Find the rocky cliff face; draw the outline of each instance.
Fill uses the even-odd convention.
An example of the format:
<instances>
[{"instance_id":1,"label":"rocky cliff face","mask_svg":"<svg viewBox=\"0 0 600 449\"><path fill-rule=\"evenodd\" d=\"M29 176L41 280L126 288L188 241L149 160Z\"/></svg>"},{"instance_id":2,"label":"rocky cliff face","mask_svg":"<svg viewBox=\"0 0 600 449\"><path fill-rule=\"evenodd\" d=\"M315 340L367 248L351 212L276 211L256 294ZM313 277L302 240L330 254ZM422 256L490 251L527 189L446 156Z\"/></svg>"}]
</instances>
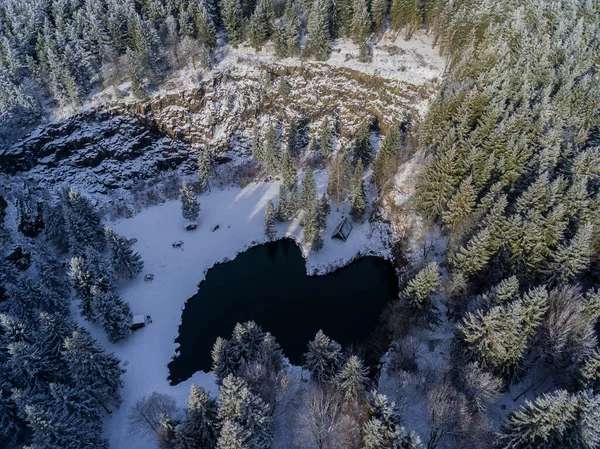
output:
<instances>
[{"instance_id":1,"label":"rocky cliff face","mask_svg":"<svg viewBox=\"0 0 600 449\"><path fill-rule=\"evenodd\" d=\"M147 100L119 100L106 103L89 112L74 116L62 122L42 127L9 148L0 151L0 169L9 174L19 173L34 178L42 185L50 186L62 183L81 186L90 193L104 193L117 188L129 189L138 181L152 178L162 171L177 169L186 173L194 170L197 146L207 146L221 157L226 152L247 153L252 127L257 119L279 124L284 138L292 118L303 127L306 136L319 129L324 116L338 120L341 145L347 144L356 128L365 120L375 121L383 131L391 124L404 122L409 114L415 114L415 106L427 99L433 89L431 85L415 85L397 80L381 78L355 70L315 63L307 63L300 66L288 66L274 63L262 64L238 58L235 64L224 65L194 86L172 92L159 92Z\"/></svg>"}]
</instances>

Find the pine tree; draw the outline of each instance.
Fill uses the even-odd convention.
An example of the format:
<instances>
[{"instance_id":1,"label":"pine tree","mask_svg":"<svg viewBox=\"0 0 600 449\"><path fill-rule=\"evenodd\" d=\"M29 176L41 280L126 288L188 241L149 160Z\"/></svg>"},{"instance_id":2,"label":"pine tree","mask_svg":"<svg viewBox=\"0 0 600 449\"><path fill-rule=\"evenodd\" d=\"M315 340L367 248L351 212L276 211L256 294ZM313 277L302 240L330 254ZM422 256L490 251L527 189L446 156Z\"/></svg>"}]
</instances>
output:
<instances>
[{"instance_id":1,"label":"pine tree","mask_svg":"<svg viewBox=\"0 0 600 449\"><path fill-rule=\"evenodd\" d=\"M202 1L196 8L195 21L197 33L196 33L198 41L207 49L209 53L213 51L217 44L215 25L211 17L207 8L206 1Z\"/></svg>"},{"instance_id":2,"label":"pine tree","mask_svg":"<svg viewBox=\"0 0 600 449\"><path fill-rule=\"evenodd\" d=\"M265 211L265 234L270 241L275 237L276 233L274 226L275 222L275 210L272 201L268 199Z\"/></svg>"},{"instance_id":3,"label":"pine tree","mask_svg":"<svg viewBox=\"0 0 600 449\"><path fill-rule=\"evenodd\" d=\"M373 171L373 180L379 192L381 192L386 183L388 182L397 171L397 166L398 156L400 151L401 141L399 130L397 126L391 126L385 136L378 151L374 162Z\"/></svg>"},{"instance_id":4,"label":"pine tree","mask_svg":"<svg viewBox=\"0 0 600 449\"><path fill-rule=\"evenodd\" d=\"M129 242L124 237L117 234L108 226L106 228L106 234L110 256L110 265L113 277L117 279L125 280L134 279L142 270L144 265L140 255L132 250Z\"/></svg>"},{"instance_id":5,"label":"pine tree","mask_svg":"<svg viewBox=\"0 0 600 449\"><path fill-rule=\"evenodd\" d=\"M71 188L66 194L67 200L67 205L66 218L70 240L71 251L76 255L82 255L88 245L89 246L101 252L105 247L105 242L104 231L102 227L100 217L88 199Z\"/></svg>"},{"instance_id":6,"label":"pine tree","mask_svg":"<svg viewBox=\"0 0 600 449\"><path fill-rule=\"evenodd\" d=\"M526 400L521 409L510 413L502 427L501 445L517 449L536 448L544 449L557 448L571 449L582 448L593 448L600 444L600 431L595 424L600 416L600 397L581 392L577 394L570 394L564 390L557 390L553 393L540 396L533 402Z\"/></svg>"},{"instance_id":7,"label":"pine tree","mask_svg":"<svg viewBox=\"0 0 600 449\"><path fill-rule=\"evenodd\" d=\"M282 160L282 171L283 185L286 189L291 190L294 188L296 181L297 173L289 148L285 148Z\"/></svg>"},{"instance_id":8,"label":"pine tree","mask_svg":"<svg viewBox=\"0 0 600 449\"><path fill-rule=\"evenodd\" d=\"M215 375L218 384L221 384L223 380L230 374L234 373L237 368L237 360L233 360L233 356L231 346L228 340L218 337L216 340L211 353L212 363L211 372Z\"/></svg>"},{"instance_id":9,"label":"pine tree","mask_svg":"<svg viewBox=\"0 0 600 449\"><path fill-rule=\"evenodd\" d=\"M332 139L331 132L329 124L329 120L326 118L321 130L320 139L320 147L321 157L326 161L332 153Z\"/></svg>"},{"instance_id":10,"label":"pine tree","mask_svg":"<svg viewBox=\"0 0 600 449\"><path fill-rule=\"evenodd\" d=\"M200 205L195 195L184 181L180 189L182 207L182 212L183 218L189 221L193 221L197 220L199 213L200 209Z\"/></svg>"},{"instance_id":11,"label":"pine tree","mask_svg":"<svg viewBox=\"0 0 600 449\"><path fill-rule=\"evenodd\" d=\"M31 441L34 446L48 449L75 448L105 449L108 443L101 438L102 420L92 398L86 389L80 389L62 384L53 383L49 385L48 395L44 397L37 397L24 406L24 413L32 433Z\"/></svg>"},{"instance_id":12,"label":"pine tree","mask_svg":"<svg viewBox=\"0 0 600 449\"><path fill-rule=\"evenodd\" d=\"M349 196L350 206L350 213L355 221L359 221L364 214L366 207L365 190L364 186L362 161L360 159L356 166L353 178L352 178Z\"/></svg>"},{"instance_id":13,"label":"pine tree","mask_svg":"<svg viewBox=\"0 0 600 449\"><path fill-rule=\"evenodd\" d=\"M441 276L439 272L439 267L437 262L430 262L427 266L417 273L415 277L409 281L402 293L402 297L414 308L420 312L425 322L431 323L435 323L439 320L438 315L438 306L433 302L432 294L439 290L441 283Z\"/></svg>"},{"instance_id":14,"label":"pine tree","mask_svg":"<svg viewBox=\"0 0 600 449\"><path fill-rule=\"evenodd\" d=\"M584 270L589 266L591 251L592 225L588 225L580 227L574 237L567 244L561 245L553 255L549 269L551 278L556 282L569 281L574 278L577 274Z\"/></svg>"},{"instance_id":15,"label":"pine tree","mask_svg":"<svg viewBox=\"0 0 600 449\"><path fill-rule=\"evenodd\" d=\"M344 396L347 398L356 400L360 398L364 395L368 381L368 369L363 366L363 362L357 357L353 355L348 360L342 369L336 377L335 382L338 389L343 392Z\"/></svg>"},{"instance_id":16,"label":"pine tree","mask_svg":"<svg viewBox=\"0 0 600 449\"><path fill-rule=\"evenodd\" d=\"M580 381L583 388L588 389L592 388L596 389L600 388L600 352L597 347L585 360L580 372Z\"/></svg>"},{"instance_id":17,"label":"pine tree","mask_svg":"<svg viewBox=\"0 0 600 449\"><path fill-rule=\"evenodd\" d=\"M527 350L529 341L536 333L548 308L548 292L542 287L529 291L520 299L506 305L493 307L486 314L480 310L475 313L468 313L459 328L462 340L467 344L469 354L485 368L492 370L500 374L512 375L519 369Z\"/></svg>"},{"instance_id":18,"label":"pine tree","mask_svg":"<svg viewBox=\"0 0 600 449\"><path fill-rule=\"evenodd\" d=\"M371 7L371 10L373 18L373 25L374 31L378 34L383 34L384 29L384 25L388 14L389 4L389 0L373 0Z\"/></svg>"},{"instance_id":19,"label":"pine tree","mask_svg":"<svg viewBox=\"0 0 600 449\"><path fill-rule=\"evenodd\" d=\"M367 7L367 4L365 0L353 0L353 7L352 32L352 39L355 44L359 45L359 52L360 50L359 60L365 60L368 55L368 40L371 28L371 21Z\"/></svg>"},{"instance_id":20,"label":"pine tree","mask_svg":"<svg viewBox=\"0 0 600 449\"><path fill-rule=\"evenodd\" d=\"M293 0L287 0L284 16L285 20L285 23L283 27L283 39L285 44L286 56L291 57L297 56L300 52L300 31L301 25L296 13Z\"/></svg>"},{"instance_id":21,"label":"pine tree","mask_svg":"<svg viewBox=\"0 0 600 449\"><path fill-rule=\"evenodd\" d=\"M287 147L290 154L292 158L297 159L299 155L299 148L300 146L298 132L298 126L296 120L292 119L289 126L287 142Z\"/></svg>"},{"instance_id":22,"label":"pine tree","mask_svg":"<svg viewBox=\"0 0 600 449\"><path fill-rule=\"evenodd\" d=\"M234 421L227 420L222 423L220 434L218 438L217 447L219 449L251 449L251 446L248 444L251 439L250 433L241 426L241 425Z\"/></svg>"},{"instance_id":23,"label":"pine tree","mask_svg":"<svg viewBox=\"0 0 600 449\"><path fill-rule=\"evenodd\" d=\"M309 13L307 25L307 36L305 46L305 52L317 60L323 61L328 59L331 51L330 22L330 10L331 4L330 0L314 0Z\"/></svg>"},{"instance_id":24,"label":"pine tree","mask_svg":"<svg viewBox=\"0 0 600 449\"><path fill-rule=\"evenodd\" d=\"M264 158L264 151L262 143L262 139L261 132L259 126L258 121L256 121L253 126L253 130L251 147L253 159L258 162L262 162Z\"/></svg>"},{"instance_id":25,"label":"pine tree","mask_svg":"<svg viewBox=\"0 0 600 449\"><path fill-rule=\"evenodd\" d=\"M477 193L473 185L471 177L467 177L462 181L458 190L454 196L448 201L446 211L443 213L442 218L447 227L454 228L463 220L469 216L474 210L477 198Z\"/></svg>"},{"instance_id":26,"label":"pine tree","mask_svg":"<svg viewBox=\"0 0 600 449\"><path fill-rule=\"evenodd\" d=\"M208 189L209 193L211 191L210 186L210 179L213 174L213 165L212 156L208 148L205 148L200 154L197 161L198 170L198 174L200 182L202 189Z\"/></svg>"},{"instance_id":27,"label":"pine tree","mask_svg":"<svg viewBox=\"0 0 600 449\"><path fill-rule=\"evenodd\" d=\"M262 158L263 168L267 176L274 176L279 172L281 163L281 142L280 137L276 129L273 125L270 125L265 135L262 147Z\"/></svg>"},{"instance_id":28,"label":"pine tree","mask_svg":"<svg viewBox=\"0 0 600 449\"><path fill-rule=\"evenodd\" d=\"M316 219L317 227L320 231L324 231L326 227L326 220L331 210L329 198L326 194L323 194L319 203L318 214Z\"/></svg>"},{"instance_id":29,"label":"pine tree","mask_svg":"<svg viewBox=\"0 0 600 449\"><path fill-rule=\"evenodd\" d=\"M242 4L240 0L224 0L220 3L221 15L222 19L227 35L228 41L233 48L236 48L243 41L244 33L244 24Z\"/></svg>"},{"instance_id":30,"label":"pine tree","mask_svg":"<svg viewBox=\"0 0 600 449\"><path fill-rule=\"evenodd\" d=\"M220 389L218 404L218 418L222 423L231 422L238 424L244 432L240 434L250 436L246 441L249 448L256 449L266 449L270 448L273 437L271 420L269 416L269 407L261 398L250 391L246 382L239 378L229 375L224 379ZM223 447L223 442L224 436L222 427L218 445L219 448ZM241 432L235 432L238 437Z\"/></svg>"},{"instance_id":31,"label":"pine tree","mask_svg":"<svg viewBox=\"0 0 600 449\"><path fill-rule=\"evenodd\" d=\"M341 347L338 343L328 337L320 329L316 335L314 340L308 343L308 350L304 355L304 363L303 368L310 371L313 379L319 383L325 383L333 380L340 371L344 362Z\"/></svg>"},{"instance_id":32,"label":"pine tree","mask_svg":"<svg viewBox=\"0 0 600 449\"><path fill-rule=\"evenodd\" d=\"M97 401L105 408L110 405L117 407L121 404L120 391L123 385L121 377L125 371L120 366L120 362L113 354L106 354L96 341L84 329L79 329L66 338L64 340L62 353L66 362L69 375L77 384L86 386Z\"/></svg>"},{"instance_id":33,"label":"pine tree","mask_svg":"<svg viewBox=\"0 0 600 449\"><path fill-rule=\"evenodd\" d=\"M288 196L288 192L282 183L279 188L278 201L275 216L277 221L286 221L291 219L289 203Z\"/></svg>"},{"instance_id":34,"label":"pine tree","mask_svg":"<svg viewBox=\"0 0 600 449\"><path fill-rule=\"evenodd\" d=\"M187 406L187 415L185 420L181 425L177 426L175 433L174 449L194 449L200 447L206 449L215 449L218 434L217 427L217 401L210 397L204 389L192 384Z\"/></svg>"},{"instance_id":35,"label":"pine tree","mask_svg":"<svg viewBox=\"0 0 600 449\"><path fill-rule=\"evenodd\" d=\"M368 122L364 122L359 128L352 144L351 152L352 156L352 162L355 167L359 159L362 161L364 167L368 169L373 157L373 146L371 140L370 124Z\"/></svg>"},{"instance_id":36,"label":"pine tree","mask_svg":"<svg viewBox=\"0 0 600 449\"><path fill-rule=\"evenodd\" d=\"M258 2L255 10L251 17L248 28L248 37L251 45L257 52L261 50L263 44L271 35L273 31L272 28L273 14L272 5L270 0L258 0Z\"/></svg>"},{"instance_id":37,"label":"pine tree","mask_svg":"<svg viewBox=\"0 0 600 449\"><path fill-rule=\"evenodd\" d=\"M121 300L120 296L114 291L110 290L106 292L99 292L93 295L91 305L92 316L95 321L102 325L110 342L115 343L129 335L131 331L130 327L132 322L133 317L129 305Z\"/></svg>"},{"instance_id":38,"label":"pine tree","mask_svg":"<svg viewBox=\"0 0 600 449\"><path fill-rule=\"evenodd\" d=\"M92 274L86 265L85 260L81 257L73 257L70 262L69 276L71 280L76 296L80 301L80 309L82 316L91 319L92 317L92 303L93 295L92 293L95 282L95 280Z\"/></svg>"},{"instance_id":39,"label":"pine tree","mask_svg":"<svg viewBox=\"0 0 600 449\"><path fill-rule=\"evenodd\" d=\"M306 170L304 177L302 181L302 187L300 195L300 207L306 211L312 207L316 200L316 185L315 183L312 169L309 166Z\"/></svg>"}]
</instances>

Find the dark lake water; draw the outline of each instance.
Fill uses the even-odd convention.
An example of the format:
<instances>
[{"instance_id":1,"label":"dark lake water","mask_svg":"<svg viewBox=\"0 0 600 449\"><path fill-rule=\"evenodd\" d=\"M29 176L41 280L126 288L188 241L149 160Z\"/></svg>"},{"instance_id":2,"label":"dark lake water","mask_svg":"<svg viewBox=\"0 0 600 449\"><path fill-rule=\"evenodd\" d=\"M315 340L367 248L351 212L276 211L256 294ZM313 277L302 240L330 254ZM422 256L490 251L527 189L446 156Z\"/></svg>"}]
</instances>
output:
<instances>
[{"instance_id":1,"label":"dark lake water","mask_svg":"<svg viewBox=\"0 0 600 449\"><path fill-rule=\"evenodd\" d=\"M176 384L187 379L200 370L209 371L211 367L211 348L218 336L229 338L236 323L253 320L265 330L273 334L292 363L300 364L308 343L319 329L343 345L363 342L377 325L379 316L387 302L397 297L398 288L396 275L392 263L376 257L366 257L332 273L322 276L308 276L300 250L291 240L281 240L252 248L237 256L233 261L217 265L208 271L205 280L200 284L198 293L186 303L176 342L180 343L179 352L169 365L171 383Z\"/></svg>"}]
</instances>

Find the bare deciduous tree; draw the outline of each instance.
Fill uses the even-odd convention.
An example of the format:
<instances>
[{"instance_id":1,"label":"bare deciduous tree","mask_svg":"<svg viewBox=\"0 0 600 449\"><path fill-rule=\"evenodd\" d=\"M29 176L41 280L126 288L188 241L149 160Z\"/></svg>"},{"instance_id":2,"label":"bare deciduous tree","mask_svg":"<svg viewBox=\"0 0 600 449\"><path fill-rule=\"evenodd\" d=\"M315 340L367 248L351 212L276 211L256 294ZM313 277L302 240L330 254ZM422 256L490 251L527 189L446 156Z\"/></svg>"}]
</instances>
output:
<instances>
[{"instance_id":1,"label":"bare deciduous tree","mask_svg":"<svg viewBox=\"0 0 600 449\"><path fill-rule=\"evenodd\" d=\"M149 396L145 396L138 400L130 409L127 420L128 424L132 431L142 433L153 432L159 437L161 428L161 415L165 419L176 421L179 415L179 411L174 398L165 394L154 392Z\"/></svg>"},{"instance_id":2,"label":"bare deciduous tree","mask_svg":"<svg viewBox=\"0 0 600 449\"><path fill-rule=\"evenodd\" d=\"M302 419L318 449L323 449L329 447L337 430L341 423L341 415L343 403L339 395L325 387L315 385L308 391L308 401L306 410L303 411Z\"/></svg>"}]
</instances>

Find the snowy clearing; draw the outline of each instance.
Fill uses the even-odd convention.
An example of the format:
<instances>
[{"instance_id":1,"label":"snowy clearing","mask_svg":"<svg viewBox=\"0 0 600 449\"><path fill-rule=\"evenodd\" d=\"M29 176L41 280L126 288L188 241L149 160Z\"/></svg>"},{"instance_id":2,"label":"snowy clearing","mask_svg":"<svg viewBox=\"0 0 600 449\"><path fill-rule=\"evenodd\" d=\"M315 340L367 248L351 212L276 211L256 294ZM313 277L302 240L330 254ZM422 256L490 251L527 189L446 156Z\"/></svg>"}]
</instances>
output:
<instances>
[{"instance_id":1,"label":"snowy clearing","mask_svg":"<svg viewBox=\"0 0 600 449\"><path fill-rule=\"evenodd\" d=\"M130 408L138 399L155 391L172 395L183 409L192 383L199 384L215 395L217 391L212 374L198 372L192 378L173 387L169 385L167 366L176 351L175 340L186 300L194 295L207 270L217 263L235 258L235 254L267 240L264 234L264 209L269 198L276 201L280 183L251 183L245 187L214 191L200 196L201 210L198 230L186 232L178 199L147 209L130 218L112 224L115 231L129 238L136 238L135 249L141 253L145 263L144 272L121 289L122 298L130 304L134 315L151 315L152 322L114 346L108 342L103 331L86 321L80 320L109 351L114 351L127 371L124 376L123 405L106 419L105 433L112 448L145 448L157 446L152 435L133 435L125 422ZM389 258L388 241L388 227L380 223L356 223L346 244L329 237L345 210L336 211L334 204L324 234L325 246L320 252L308 254L307 269L308 274L324 273L348 263L358 255L371 254ZM294 221L277 224L278 238L287 236L301 241L303 229ZM324 172L317 172L315 177L319 191L323 191L326 178ZM183 248L175 249L171 244L178 240L184 241ZM153 282L144 282L144 274L154 274ZM217 224L219 228L213 232L212 227Z\"/></svg>"}]
</instances>

